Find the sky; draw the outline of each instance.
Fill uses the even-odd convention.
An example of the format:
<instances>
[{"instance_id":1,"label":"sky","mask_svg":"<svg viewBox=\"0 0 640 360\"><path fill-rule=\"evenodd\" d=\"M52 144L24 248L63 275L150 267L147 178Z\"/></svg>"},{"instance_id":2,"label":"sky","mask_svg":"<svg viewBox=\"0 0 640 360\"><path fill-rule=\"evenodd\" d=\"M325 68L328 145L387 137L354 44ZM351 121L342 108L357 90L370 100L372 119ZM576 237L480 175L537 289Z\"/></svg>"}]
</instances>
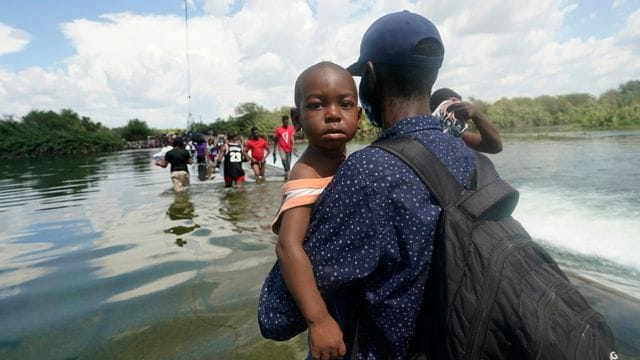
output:
<instances>
[{"instance_id":1,"label":"sky","mask_svg":"<svg viewBox=\"0 0 640 360\"><path fill-rule=\"evenodd\" d=\"M445 48L445 60L434 88L450 87L462 95L491 102L506 97L587 93L597 96L630 80L640 80L640 0L540 0L536 1L386 0L187 0L185 22L185 0L1 0L0 5L0 117L14 116L17 120L32 110L54 110L69 109L109 127L124 126L132 118L143 120L151 127L162 129L186 127L188 119L207 123L234 115L235 106L245 102L254 102L269 109L292 105L294 80L303 69L320 61L331 61L346 67L358 59L361 36L375 19L390 12L409 10L427 17L438 26Z\"/></svg>"}]
</instances>

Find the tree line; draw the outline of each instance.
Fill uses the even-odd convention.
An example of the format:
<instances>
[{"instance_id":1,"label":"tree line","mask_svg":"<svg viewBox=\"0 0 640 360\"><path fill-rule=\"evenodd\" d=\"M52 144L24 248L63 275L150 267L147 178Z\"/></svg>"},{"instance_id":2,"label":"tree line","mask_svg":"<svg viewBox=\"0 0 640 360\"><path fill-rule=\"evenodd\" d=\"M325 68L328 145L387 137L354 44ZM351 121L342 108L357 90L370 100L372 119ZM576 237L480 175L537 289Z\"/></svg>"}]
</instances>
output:
<instances>
[{"instance_id":1,"label":"tree line","mask_svg":"<svg viewBox=\"0 0 640 360\"><path fill-rule=\"evenodd\" d=\"M518 97L509 99L503 98L493 103L487 103L480 100L473 100L498 128L519 128L564 125L571 125L576 128L587 129L615 129L635 127L640 126L640 80L632 80L620 85L618 89L606 91L598 97L587 94L571 94L555 96L541 96L534 98Z\"/></svg>"},{"instance_id":2,"label":"tree line","mask_svg":"<svg viewBox=\"0 0 640 360\"><path fill-rule=\"evenodd\" d=\"M585 93L581 93L553 96L546 95L533 98L526 97L502 98L492 103L472 98L468 100L473 102L485 113L498 129L521 129L552 126L567 125L577 129L619 129L640 127L640 80L632 80L620 85L617 89L609 90L597 97ZM219 118L208 124L200 122L193 124L192 130L205 133L210 132L248 134L252 126L256 126L262 134L271 134L275 126L279 125L281 116L289 113L289 107L283 107L270 111L257 104L251 102L238 105L235 110L235 115L225 119ZM378 132L365 120L357 136L366 137L375 136Z\"/></svg>"},{"instance_id":3,"label":"tree line","mask_svg":"<svg viewBox=\"0 0 640 360\"><path fill-rule=\"evenodd\" d=\"M290 107L284 106L271 110L252 102L238 104L232 115L225 119L219 118L210 123L198 122L192 123L188 129L154 129L149 127L146 122L138 119L130 119L125 127L109 128L67 108L59 112L34 110L18 120L6 114L0 120L0 157L44 156L49 155L84 154L124 149L128 142L145 140L149 137L159 137L167 133L180 134L191 131L206 134L222 134L237 133L247 137L252 127L257 127L263 136L269 136L281 122L281 115L289 115ZM492 103L476 99L470 99L485 113L498 129L520 129L559 125L570 126L576 129L619 129L640 127L640 80L632 80L620 85L617 89L609 90L597 97L584 93L551 96L503 98ZM378 134L378 130L372 127L365 119L357 137L372 138Z\"/></svg>"}]
</instances>

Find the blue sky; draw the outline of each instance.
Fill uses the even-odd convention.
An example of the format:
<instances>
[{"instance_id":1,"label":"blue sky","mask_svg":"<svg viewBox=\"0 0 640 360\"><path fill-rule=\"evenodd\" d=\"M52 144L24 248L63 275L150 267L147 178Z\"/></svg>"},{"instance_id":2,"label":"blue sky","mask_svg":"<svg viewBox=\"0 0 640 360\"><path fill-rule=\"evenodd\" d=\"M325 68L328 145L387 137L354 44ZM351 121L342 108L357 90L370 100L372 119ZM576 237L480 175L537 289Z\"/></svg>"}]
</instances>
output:
<instances>
[{"instance_id":1,"label":"blue sky","mask_svg":"<svg viewBox=\"0 0 640 360\"><path fill-rule=\"evenodd\" d=\"M0 4L0 22L26 31L32 36L32 40L24 50L17 53L7 54L0 58L0 64L10 66L14 69L20 69L31 66L60 66L60 61L73 54L74 49L71 43L66 40L60 29L60 24L81 18L94 20L98 20L102 14L108 13L131 12L142 14L173 14L181 17L184 13L184 8L181 2L174 0L138 1L116 0L101 1L71 0L58 1L48 0L3 0Z\"/></svg>"},{"instance_id":2,"label":"blue sky","mask_svg":"<svg viewBox=\"0 0 640 360\"><path fill-rule=\"evenodd\" d=\"M545 0L530 4L491 0L480 3L459 0L399 1L353 0L348 2L333 0L276 0L268 2L256 0L189 0L189 32L193 113L206 122L232 114L234 106L245 101L253 101L270 108L291 104L293 80L305 67L321 60L330 60L346 66L357 57L360 38L372 20L388 12L409 9L429 17L440 29L447 51L445 62L437 85L455 87L465 95L492 101L504 96L530 96L585 92L597 95L626 81L640 78L640 34L640 0L595 1ZM0 108L3 114L23 115L31 109L56 110L69 108L110 126L120 126L132 118L139 118L157 127L183 126L186 103L186 56L183 0L128 1L66 0L2 0L0 4Z\"/></svg>"}]
</instances>

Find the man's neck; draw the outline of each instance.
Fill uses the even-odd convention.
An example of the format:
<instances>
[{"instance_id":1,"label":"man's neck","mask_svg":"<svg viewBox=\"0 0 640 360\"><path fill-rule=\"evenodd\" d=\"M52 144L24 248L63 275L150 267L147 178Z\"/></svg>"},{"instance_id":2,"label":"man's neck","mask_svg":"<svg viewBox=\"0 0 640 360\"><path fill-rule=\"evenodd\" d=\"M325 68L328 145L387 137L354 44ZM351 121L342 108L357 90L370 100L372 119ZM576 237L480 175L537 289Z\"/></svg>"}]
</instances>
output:
<instances>
[{"instance_id":1,"label":"man's neck","mask_svg":"<svg viewBox=\"0 0 640 360\"><path fill-rule=\"evenodd\" d=\"M431 113L429 107L429 99L427 96L409 100L395 97L387 97L383 99L382 109L383 113L382 115L384 130L388 129L392 127L400 121L406 118L417 116L428 115Z\"/></svg>"}]
</instances>

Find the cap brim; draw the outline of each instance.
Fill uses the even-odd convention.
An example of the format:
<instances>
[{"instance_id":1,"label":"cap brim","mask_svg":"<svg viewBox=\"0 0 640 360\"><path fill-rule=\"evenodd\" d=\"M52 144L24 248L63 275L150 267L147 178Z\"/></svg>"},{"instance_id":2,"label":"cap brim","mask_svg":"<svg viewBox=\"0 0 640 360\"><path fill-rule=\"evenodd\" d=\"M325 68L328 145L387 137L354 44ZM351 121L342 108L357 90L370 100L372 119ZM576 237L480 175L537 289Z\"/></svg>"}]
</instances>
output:
<instances>
[{"instance_id":1,"label":"cap brim","mask_svg":"<svg viewBox=\"0 0 640 360\"><path fill-rule=\"evenodd\" d=\"M364 63L362 63L359 61L355 63L346 68L352 76L362 76L364 69Z\"/></svg>"}]
</instances>

